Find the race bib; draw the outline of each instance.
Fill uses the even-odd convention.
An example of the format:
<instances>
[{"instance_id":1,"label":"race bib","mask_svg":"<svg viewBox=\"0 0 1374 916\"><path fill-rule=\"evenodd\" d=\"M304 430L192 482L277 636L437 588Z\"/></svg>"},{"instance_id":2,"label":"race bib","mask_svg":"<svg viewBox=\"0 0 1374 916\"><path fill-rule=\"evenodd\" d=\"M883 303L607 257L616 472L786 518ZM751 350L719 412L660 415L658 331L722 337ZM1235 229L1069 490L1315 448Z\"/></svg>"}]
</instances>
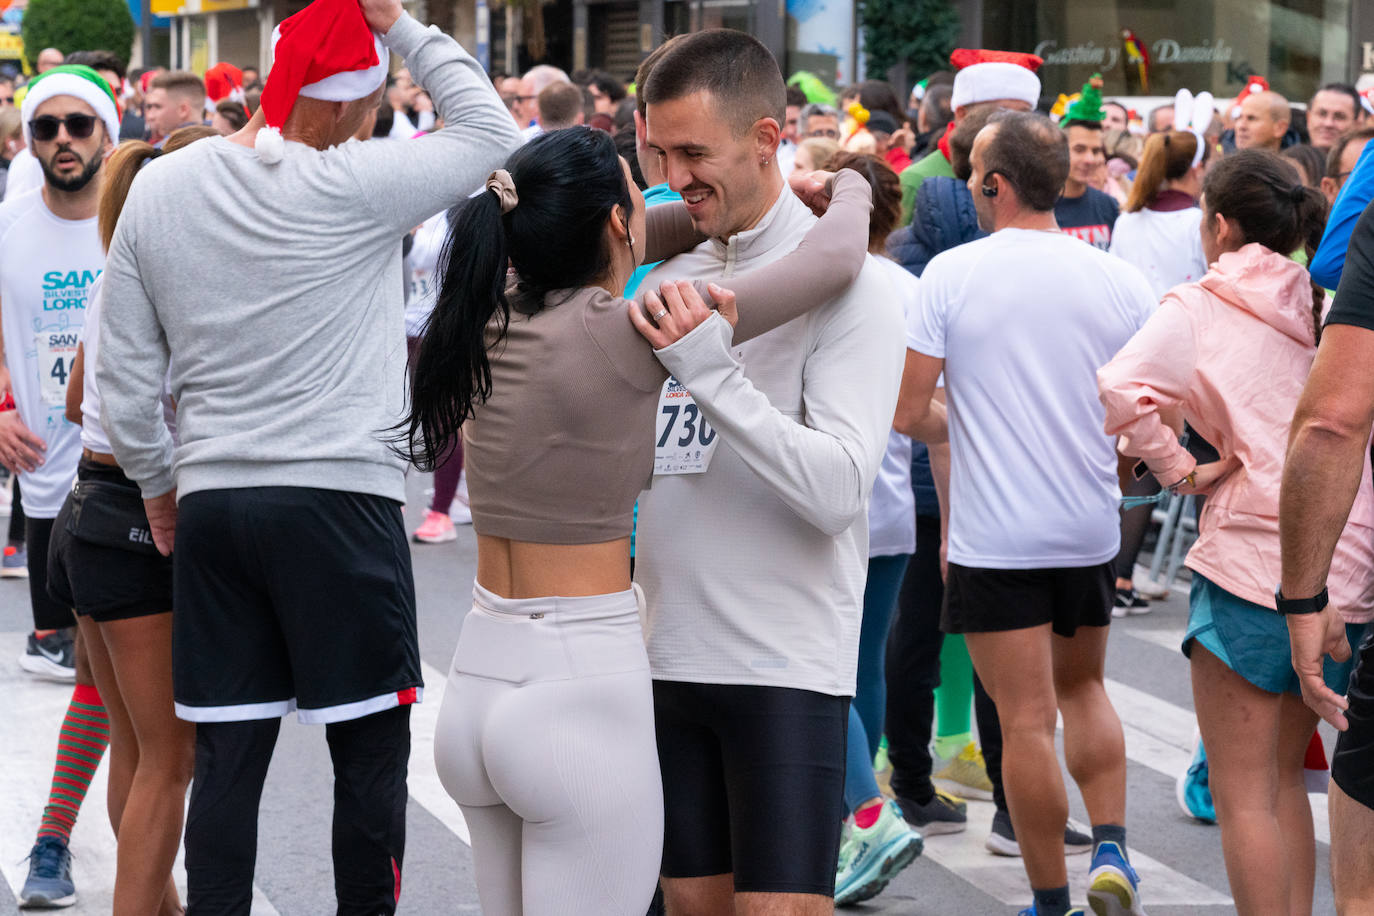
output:
<instances>
[{"instance_id":1,"label":"race bib","mask_svg":"<svg viewBox=\"0 0 1374 916\"><path fill-rule=\"evenodd\" d=\"M78 329L72 328L61 331L43 331L35 334L38 369L43 402L50 408L65 408L68 380L77 352L80 337Z\"/></svg>"},{"instance_id":2,"label":"race bib","mask_svg":"<svg viewBox=\"0 0 1374 916\"><path fill-rule=\"evenodd\" d=\"M661 392L656 420L655 475L701 474L707 470L718 441L717 432L710 428L687 389L673 377L669 377Z\"/></svg>"}]
</instances>

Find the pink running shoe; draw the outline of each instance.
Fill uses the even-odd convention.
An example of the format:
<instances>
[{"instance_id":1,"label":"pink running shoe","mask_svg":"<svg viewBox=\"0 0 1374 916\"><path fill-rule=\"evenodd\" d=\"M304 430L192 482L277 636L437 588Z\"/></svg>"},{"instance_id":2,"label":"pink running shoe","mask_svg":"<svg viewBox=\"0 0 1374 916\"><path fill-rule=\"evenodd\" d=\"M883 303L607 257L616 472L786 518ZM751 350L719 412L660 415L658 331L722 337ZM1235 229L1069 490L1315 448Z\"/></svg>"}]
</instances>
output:
<instances>
[{"instance_id":1,"label":"pink running shoe","mask_svg":"<svg viewBox=\"0 0 1374 916\"><path fill-rule=\"evenodd\" d=\"M423 522L414 533L414 541L425 543L442 543L456 540L457 536L454 524L448 514L432 511L428 511Z\"/></svg>"}]
</instances>

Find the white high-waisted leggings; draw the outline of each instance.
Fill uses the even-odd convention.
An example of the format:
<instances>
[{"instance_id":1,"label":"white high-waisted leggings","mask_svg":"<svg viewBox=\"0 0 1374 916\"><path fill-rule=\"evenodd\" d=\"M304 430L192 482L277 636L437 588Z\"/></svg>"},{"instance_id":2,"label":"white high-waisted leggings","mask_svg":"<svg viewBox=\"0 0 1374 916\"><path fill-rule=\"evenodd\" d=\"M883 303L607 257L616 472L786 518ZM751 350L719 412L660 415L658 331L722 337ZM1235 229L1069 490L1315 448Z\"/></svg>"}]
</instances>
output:
<instances>
[{"instance_id":1,"label":"white high-waisted leggings","mask_svg":"<svg viewBox=\"0 0 1374 916\"><path fill-rule=\"evenodd\" d=\"M504 599L476 584L473 607L464 620L435 734L435 758L442 784L460 806L471 833L477 885L484 916L644 916L655 890L663 844L663 795L655 739L651 682L635 591L576 598Z\"/></svg>"}]
</instances>

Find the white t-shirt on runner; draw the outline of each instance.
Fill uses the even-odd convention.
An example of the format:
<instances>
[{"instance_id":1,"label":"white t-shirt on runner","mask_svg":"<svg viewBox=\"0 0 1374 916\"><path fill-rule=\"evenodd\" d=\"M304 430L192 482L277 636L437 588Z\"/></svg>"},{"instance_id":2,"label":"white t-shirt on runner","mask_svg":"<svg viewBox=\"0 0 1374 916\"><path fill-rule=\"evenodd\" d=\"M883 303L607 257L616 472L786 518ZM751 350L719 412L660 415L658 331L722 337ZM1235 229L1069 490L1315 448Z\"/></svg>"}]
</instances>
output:
<instances>
[{"instance_id":1,"label":"white t-shirt on runner","mask_svg":"<svg viewBox=\"0 0 1374 916\"><path fill-rule=\"evenodd\" d=\"M945 361L944 378L949 408L951 463L949 562L976 568L1021 569L1089 566L1109 561L1119 550L1119 493L1115 442L1103 432L1105 416L1097 392L1096 373L1148 319L1157 301L1139 269L1063 233L1007 229L940 254L930 262L920 280L921 314L908 347Z\"/></svg>"},{"instance_id":2,"label":"white t-shirt on runner","mask_svg":"<svg viewBox=\"0 0 1374 916\"><path fill-rule=\"evenodd\" d=\"M915 501L911 483L912 440L894 429L889 431L888 444L873 487L869 505L869 557L913 554L916 548ZM895 262L883 257L875 259L903 307L909 335L919 314L919 280Z\"/></svg>"},{"instance_id":3,"label":"white t-shirt on runner","mask_svg":"<svg viewBox=\"0 0 1374 916\"><path fill-rule=\"evenodd\" d=\"M9 167L3 200L15 199L42 187L44 183L44 176L40 161L26 148L18 152L12 160Z\"/></svg>"},{"instance_id":4,"label":"white t-shirt on runner","mask_svg":"<svg viewBox=\"0 0 1374 916\"><path fill-rule=\"evenodd\" d=\"M35 518L55 518L70 488L80 456L80 428L64 418L67 381L84 321L92 285L103 269L104 258L95 218L76 221L57 218L45 204L40 190L0 203L0 314L6 360L20 420L45 443L44 462L33 471L20 473L24 512Z\"/></svg>"},{"instance_id":5,"label":"white t-shirt on runner","mask_svg":"<svg viewBox=\"0 0 1374 916\"><path fill-rule=\"evenodd\" d=\"M409 287L405 310L406 336L413 338L422 336L425 325L434 307L438 289L438 278L436 274L439 257L448 231L447 212L442 212L427 219L416 231L411 249L405 260L406 278Z\"/></svg>"},{"instance_id":6,"label":"white t-shirt on runner","mask_svg":"<svg viewBox=\"0 0 1374 916\"><path fill-rule=\"evenodd\" d=\"M1175 286L1200 280L1207 272L1208 266L1201 246L1200 227L1203 212L1195 206L1178 210L1164 211L1145 209L1135 212L1124 212L1119 216L1114 229L1109 251L1140 269L1150 284L1157 300Z\"/></svg>"}]
</instances>

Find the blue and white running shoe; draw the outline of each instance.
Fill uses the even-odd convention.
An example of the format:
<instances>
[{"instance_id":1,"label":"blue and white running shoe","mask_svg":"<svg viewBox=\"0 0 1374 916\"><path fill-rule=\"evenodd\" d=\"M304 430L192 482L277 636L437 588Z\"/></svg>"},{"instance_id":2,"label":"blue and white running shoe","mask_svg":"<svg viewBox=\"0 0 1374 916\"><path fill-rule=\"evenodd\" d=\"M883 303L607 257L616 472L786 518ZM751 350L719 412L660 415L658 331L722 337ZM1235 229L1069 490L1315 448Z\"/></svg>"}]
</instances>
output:
<instances>
[{"instance_id":1,"label":"blue and white running shoe","mask_svg":"<svg viewBox=\"0 0 1374 916\"><path fill-rule=\"evenodd\" d=\"M1089 879L1088 903L1095 916L1147 916L1140 902L1138 888L1140 879L1115 842L1103 842L1097 846L1093 857Z\"/></svg>"},{"instance_id":2,"label":"blue and white running shoe","mask_svg":"<svg viewBox=\"0 0 1374 916\"><path fill-rule=\"evenodd\" d=\"M1195 735L1195 751L1192 761L1186 771L1179 776L1176 785L1176 795L1178 803L1183 812L1190 817L1209 824L1216 824L1216 814L1212 796L1209 786L1209 770L1206 754L1200 735Z\"/></svg>"}]
</instances>

